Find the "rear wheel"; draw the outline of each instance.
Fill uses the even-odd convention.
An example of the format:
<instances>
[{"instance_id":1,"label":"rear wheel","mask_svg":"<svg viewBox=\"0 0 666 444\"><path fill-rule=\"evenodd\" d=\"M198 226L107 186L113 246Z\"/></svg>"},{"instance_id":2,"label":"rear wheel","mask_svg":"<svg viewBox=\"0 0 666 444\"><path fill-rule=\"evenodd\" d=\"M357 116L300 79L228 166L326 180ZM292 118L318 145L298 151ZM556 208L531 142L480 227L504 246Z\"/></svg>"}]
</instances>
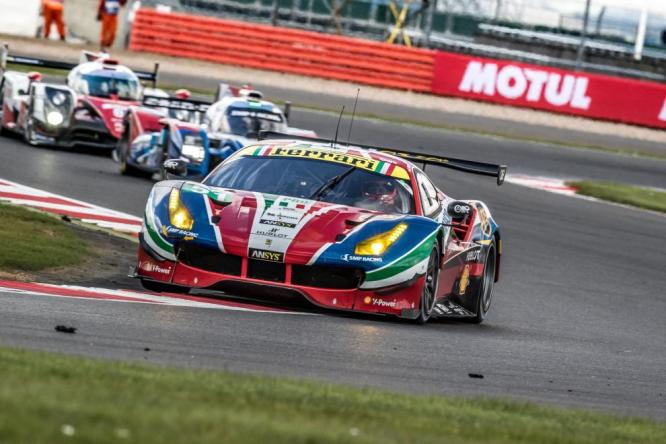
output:
<instances>
[{"instance_id":1,"label":"rear wheel","mask_svg":"<svg viewBox=\"0 0 666 444\"><path fill-rule=\"evenodd\" d=\"M420 303L420 311L418 316L416 319L417 323L422 324L426 323L431 316L436 302L437 294L439 271L439 250L436 244L431 252L425 276L425 280L422 291Z\"/></svg>"},{"instance_id":2,"label":"rear wheel","mask_svg":"<svg viewBox=\"0 0 666 444\"><path fill-rule=\"evenodd\" d=\"M142 279L141 283L144 288L150 291L161 293L163 292L178 293L185 294L189 292L189 288L156 281Z\"/></svg>"},{"instance_id":3,"label":"rear wheel","mask_svg":"<svg viewBox=\"0 0 666 444\"><path fill-rule=\"evenodd\" d=\"M492 299L492 293L495 279L496 267L496 251L494 241L487 250L485 259L483 276L477 291L475 309L476 307L475 316L466 320L469 322L479 324L484 321L491 305Z\"/></svg>"}]
</instances>

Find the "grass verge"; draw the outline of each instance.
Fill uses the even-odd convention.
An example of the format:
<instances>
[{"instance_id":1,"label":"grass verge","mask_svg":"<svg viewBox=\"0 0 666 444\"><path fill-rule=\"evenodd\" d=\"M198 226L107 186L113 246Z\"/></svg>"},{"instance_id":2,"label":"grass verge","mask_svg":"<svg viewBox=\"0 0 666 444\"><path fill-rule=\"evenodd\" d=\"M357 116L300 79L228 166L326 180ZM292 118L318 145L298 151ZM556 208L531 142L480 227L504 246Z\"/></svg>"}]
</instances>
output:
<instances>
[{"instance_id":1,"label":"grass verge","mask_svg":"<svg viewBox=\"0 0 666 444\"><path fill-rule=\"evenodd\" d=\"M85 242L80 239L68 226L54 217L12 205L0 204L0 244L1 248L0 261L0 271L6 272L29 271L39 271L47 268L59 266L69 266L82 263L92 254Z\"/></svg>"},{"instance_id":2,"label":"grass verge","mask_svg":"<svg viewBox=\"0 0 666 444\"><path fill-rule=\"evenodd\" d=\"M0 348L0 405L4 406L0 420L0 442L27 443L89 442L102 443L121 441L147 443L182 442L213 443L301 443L355 442L482 443L657 443L666 441L666 424L643 419L625 418L602 414L536 406L528 403L481 399L468 400L435 396L402 395L371 389L358 389L336 385L220 372L165 368Z\"/></svg>"},{"instance_id":3,"label":"grass verge","mask_svg":"<svg viewBox=\"0 0 666 444\"><path fill-rule=\"evenodd\" d=\"M585 195L612 202L625 204L645 209L666 213L666 192L627 185L618 183L599 181L575 181L566 183L569 185L576 188L578 194Z\"/></svg>"}]
</instances>

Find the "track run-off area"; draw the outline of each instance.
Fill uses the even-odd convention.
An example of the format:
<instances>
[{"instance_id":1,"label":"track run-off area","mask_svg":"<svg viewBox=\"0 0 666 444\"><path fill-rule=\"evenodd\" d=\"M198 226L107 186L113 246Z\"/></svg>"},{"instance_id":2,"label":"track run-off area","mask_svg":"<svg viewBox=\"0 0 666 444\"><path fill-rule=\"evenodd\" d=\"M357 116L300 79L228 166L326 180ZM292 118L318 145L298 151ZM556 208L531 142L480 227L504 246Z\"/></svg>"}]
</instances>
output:
<instances>
[{"instance_id":1,"label":"track run-off area","mask_svg":"<svg viewBox=\"0 0 666 444\"><path fill-rule=\"evenodd\" d=\"M488 320L480 326L453 322L434 322L423 326L387 319L297 309L309 315L295 315L292 308L261 307L253 302L204 298L200 293L184 299L141 293L136 283L127 280L127 288L85 289L66 287L19 288L0 283L0 344L105 358L138 360L161 364L291 376L385 388L405 392L509 397L666 419L666 277L666 217L659 214L532 189L513 182L529 175L562 179L598 179L666 189L666 161L393 124L374 120L356 119L352 140L509 165L510 179L501 188L491 179L428 167L429 175L443 191L455 198L484 200L501 226L504 242L504 259ZM106 155L31 147L16 139L0 137L0 180L16 183L140 218L152 181L120 176L117 165ZM337 115L296 109L292 115L292 125L316 130L323 138L334 135ZM109 291L138 303L120 303L84 293ZM53 331L56 324L76 326L77 335L64 335ZM346 135L348 120L344 118L340 133ZM51 297L70 293L79 292L79 297ZM470 373L485 375L483 379L469 377Z\"/></svg>"}]
</instances>

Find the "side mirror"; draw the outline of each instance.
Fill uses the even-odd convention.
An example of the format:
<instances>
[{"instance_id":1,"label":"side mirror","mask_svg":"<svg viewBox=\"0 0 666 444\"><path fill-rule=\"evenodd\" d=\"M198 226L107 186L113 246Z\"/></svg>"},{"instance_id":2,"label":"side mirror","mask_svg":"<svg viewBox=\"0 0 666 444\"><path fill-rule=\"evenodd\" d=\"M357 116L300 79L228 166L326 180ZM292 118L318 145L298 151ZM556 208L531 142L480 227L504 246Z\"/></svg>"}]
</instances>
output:
<instances>
[{"instance_id":1,"label":"side mirror","mask_svg":"<svg viewBox=\"0 0 666 444\"><path fill-rule=\"evenodd\" d=\"M449 204L447 208L447 212L450 217L455 220L460 220L465 218L472 214L473 210L472 205L465 202L459 201L454 201Z\"/></svg>"},{"instance_id":2,"label":"side mirror","mask_svg":"<svg viewBox=\"0 0 666 444\"><path fill-rule=\"evenodd\" d=\"M292 103L290 101L286 101L284 105L283 113L287 122L288 122L291 108Z\"/></svg>"},{"instance_id":3,"label":"side mirror","mask_svg":"<svg viewBox=\"0 0 666 444\"><path fill-rule=\"evenodd\" d=\"M179 177L185 177L187 174L187 162L181 159L167 159L163 164L164 172L168 175Z\"/></svg>"}]
</instances>

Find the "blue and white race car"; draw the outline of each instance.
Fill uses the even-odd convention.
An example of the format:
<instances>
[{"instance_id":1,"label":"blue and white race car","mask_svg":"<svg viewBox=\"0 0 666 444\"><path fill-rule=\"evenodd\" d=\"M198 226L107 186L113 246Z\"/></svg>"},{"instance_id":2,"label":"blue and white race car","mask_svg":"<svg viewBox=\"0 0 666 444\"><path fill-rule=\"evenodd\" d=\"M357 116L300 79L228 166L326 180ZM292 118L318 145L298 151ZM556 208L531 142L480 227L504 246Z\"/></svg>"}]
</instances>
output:
<instances>
[{"instance_id":1,"label":"blue and white race car","mask_svg":"<svg viewBox=\"0 0 666 444\"><path fill-rule=\"evenodd\" d=\"M272 131L303 137L316 137L316 132L288 127L288 107L284 111L274 104L264 100L261 93L248 87L237 88L222 84L218 89L217 100L213 103L190 99L187 91L182 91L174 97L145 96L141 106L133 107L127 112L123 136L119 140L115 155L120 165L120 172L127 175L148 176L158 173L164 179L163 162L170 159L184 160L187 164L187 176L192 179L202 178L216 166L236 151L250 143L257 141L259 132Z\"/></svg>"}]
</instances>

